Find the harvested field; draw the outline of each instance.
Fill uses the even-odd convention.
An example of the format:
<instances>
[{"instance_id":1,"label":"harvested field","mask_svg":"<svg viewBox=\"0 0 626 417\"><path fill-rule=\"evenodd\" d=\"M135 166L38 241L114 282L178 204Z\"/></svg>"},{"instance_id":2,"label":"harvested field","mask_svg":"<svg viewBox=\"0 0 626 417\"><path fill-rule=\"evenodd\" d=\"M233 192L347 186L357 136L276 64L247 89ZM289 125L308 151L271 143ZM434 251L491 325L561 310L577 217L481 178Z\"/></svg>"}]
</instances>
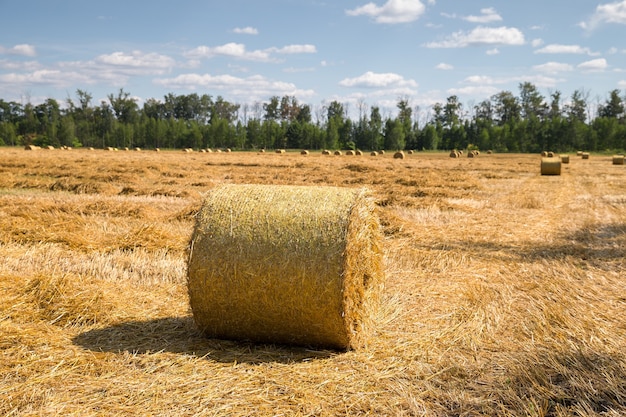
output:
<instances>
[{"instance_id":1,"label":"harvested field","mask_svg":"<svg viewBox=\"0 0 626 417\"><path fill-rule=\"evenodd\" d=\"M537 168L541 156L497 154L476 158L450 158L449 153L415 153L394 161L392 153L359 160L341 155L330 158L314 151L304 159L299 152L111 152L75 149L71 152L32 152L19 148L0 149L0 415L21 416L335 416L339 415L406 416L618 416L626 413L626 169L602 154L564 164L560 176L542 176ZM370 189L378 204L385 240L385 286L375 322L376 332L365 347L347 352L203 338L193 324L186 284L188 245L203 194L220 184L322 185Z\"/></svg>"}]
</instances>

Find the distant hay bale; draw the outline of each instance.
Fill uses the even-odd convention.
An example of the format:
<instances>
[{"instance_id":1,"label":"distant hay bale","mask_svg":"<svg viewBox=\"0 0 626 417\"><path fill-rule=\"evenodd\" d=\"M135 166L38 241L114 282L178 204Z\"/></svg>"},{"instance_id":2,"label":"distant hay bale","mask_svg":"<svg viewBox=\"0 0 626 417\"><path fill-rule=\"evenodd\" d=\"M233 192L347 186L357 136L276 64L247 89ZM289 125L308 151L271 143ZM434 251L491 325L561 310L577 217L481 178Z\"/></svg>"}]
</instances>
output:
<instances>
[{"instance_id":1,"label":"distant hay bale","mask_svg":"<svg viewBox=\"0 0 626 417\"><path fill-rule=\"evenodd\" d=\"M584 159L589 159L590 155L588 152L583 152L581 156L583 160Z\"/></svg>"},{"instance_id":2,"label":"distant hay bale","mask_svg":"<svg viewBox=\"0 0 626 417\"><path fill-rule=\"evenodd\" d=\"M155 148L155 150L154 148L155 152L160 152L160 148Z\"/></svg>"},{"instance_id":3,"label":"distant hay bale","mask_svg":"<svg viewBox=\"0 0 626 417\"><path fill-rule=\"evenodd\" d=\"M230 148L226 148L224 151L224 152L229 153L233 152L232 151Z\"/></svg>"},{"instance_id":4,"label":"distant hay bale","mask_svg":"<svg viewBox=\"0 0 626 417\"><path fill-rule=\"evenodd\" d=\"M45 149L52 150L56 149L55 148L54 146L50 145L49 145L45 147Z\"/></svg>"},{"instance_id":5,"label":"distant hay bale","mask_svg":"<svg viewBox=\"0 0 626 417\"><path fill-rule=\"evenodd\" d=\"M183 152L188 153L194 152L193 151L193 149L191 148L185 148L184 147Z\"/></svg>"},{"instance_id":6,"label":"distant hay bale","mask_svg":"<svg viewBox=\"0 0 626 417\"><path fill-rule=\"evenodd\" d=\"M194 319L199 329L211 338L325 347L339 349L351 349L361 347L371 334L373 313L378 302L383 279L383 239L374 203L367 190L331 187L320 187L228 184L215 188L208 193L198 214L191 241L188 268L188 290Z\"/></svg>"},{"instance_id":7,"label":"distant hay bale","mask_svg":"<svg viewBox=\"0 0 626 417\"><path fill-rule=\"evenodd\" d=\"M612 164L615 165L624 165L624 161L625 157L624 155L613 155L612 160Z\"/></svg>"},{"instance_id":8,"label":"distant hay bale","mask_svg":"<svg viewBox=\"0 0 626 417\"><path fill-rule=\"evenodd\" d=\"M27 150L39 150L40 148L39 146L33 145L25 145L24 149Z\"/></svg>"},{"instance_id":9,"label":"distant hay bale","mask_svg":"<svg viewBox=\"0 0 626 417\"><path fill-rule=\"evenodd\" d=\"M354 156L355 155L355 151L351 150L347 150L349 151L346 151L346 155L350 156Z\"/></svg>"},{"instance_id":10,"label":"distant hay bale","mask_svg":"<svg viewBox=\"0 0 626 417\"><path fill-rule=\"evenodd\" d=\"M583 152L584 151L577 151L576 155L578 156L582 156Z\"/></svg>"},{"instance_id":11,"label":"distant hay bale","mask_svg":"<svg viewBox=\"0 0 626 417\"><path fill-rule=\"evenodd\" d=\"M561 154L560 156L562 164L569 164L570 160L570 159L569 155L565 154Z\"/></svg>"},{"instance_id":12,"label":"distant hay bale","mask_svg":"<svg viewBox=\"0 0 626 417\"><path fill-rule=\"evenodd\" d=\"M112 147L106 147L105 150L108 151L113 151L116 149Z\"/></svg>"},{"instance_id":13,"label":"distant hay bale","mask_svg":"<svg viewBox=\"0 0 626 417\"><path fill-rule=\"evenodd\" d=\"M555 153L551 151L550 151L548 152L547 153L547 157L551 158L555 157Z\"/></svg>"},{"instance_id":14,"label":"distant hay bale","mask_svg":"<svg viewBox=\"0 0 626 417\"><path fill-rule=\"evenodd\" d=\"M406 152L410 155L414 153L414 151L412 150L408 150L408 152Z\"/></svg>"},{"instance_id":15,"label":"distant hay bale","mask_svg":"<svg viewBox=\"0 0 626 417\"><path fill-rule=\"evenodd\" d=\"M460 153L458 151L454 150L452 150L449 155L452 158L458 158L460 157Z\"/></svg>"},{"instance_id":16,"label":"distant hay bale","mask_svg":"<svg viewBox=\"0 0 626 417\"><path fill-rule=\"evenodd\" d=\"M372 156L378 156L378 152L377 151L373 151L369 154Z\"/></svg>"},{"instance_id":17,"label":"distant hay bale","mask_svg":"<svg viewBox=\"0 0 626 417\"><path fill-rule=\"evenodd\" d=\"M486 154L487 153L489 155L490 155L494 152L491 150L487 150Z\"/></svg>"},{"instance_id":18,"label":"distant hay bale","mask_svg":"<svg viewBox=\"0 0 626 417\"><path fill-rule=\"evenodd\" d=\"M285 149L276 149L275 152L279 154L283 154L287 152L286 151Z\"/></svg>"},{"instance_id":19,"label":"distant hay bale","mask_svg":"<svg viewBox=\"0 0 626 417\"><path fill-rule=\"evenodd\" d=\"M355 153L356 156L362 156L363 154L364 153L360 150L356 150Z\"/></svg>"},{"instance_id":20,"label":"distant hay bale","mask_svg":"<svg viewBox=\"0 0 626 417\"><path fill-rule=\"evenodd\" d=\"M329 150L325 149L322 151L322 155L331 155L331 152Z\"/></svg>"},{"instance_id":21,"label":"distant hay bale","mask_svg":"<svg viewBox=\"0 0 626 417\"><path fill-rule=\"evenodd\" d=\"M473 151L468 151L467 157L469 158L473 158L478 157L479 153L478 151L472 150Z\"/></svg>"},{"instance_id":22,"label":"distant hay bale","mask_svg":"<svg viewBox=\"0 0 626 417\"><path fill-rule=\"evenodd\" d=\"M260 148L262 149L259 149L259 153L265 153L265 149L264 148Z\"/></svg>"},{"instance_id":23,"label":"distant hay bale","mask_svg":"<svg viewBox=\"0 0 626 417\"><path fill-rule=\"evenodd\" d=\"M299 153L302 155L309 155L309 151L307 150L303 150Z\"/></svg>"},{"instance_id":24,"label":"distant hay bale","mask_svg":"<svg viewBox=\"0 0 626 417\"><path fill-rule=\"evenodd\" d=\"M394 152L393 158L396 159L404 159L405 157L405 155L403 151L399 151L395 153Z\"/></svg>"},{"instance_id":25,"label":"distant hay bale","mask_svg":"<svg viewBox=\"0 0 626 417\"><path fill-rule=\"evenodd\" d=\"M334 153L334 155L339 156L341 156L343 154L342 151L338 150L337 149Z\"/></svg>"},{"instance_id":26,"label":"distant hay bale","mask_svg":"<svg viewBox=\"0 0 626 417\"><path fill-rule=\"evenodd\" d=\"M135 146L134 151L139 152L141 151L141 148L140 147L136 147Z\"/></svg>"},{"instance_id":27,"label":"distant hay bale","mask_svg":"<svg viewBox=\"0 0 626 417\"><path fill-rule=\"evenodd\" d=\"M384 155L385 154L385 150L381 150L377 152L381 155Z\"/></svg>"},{"instance_id":28,"label":"distant hay bale","mask_svg":"<svg viewBox=\"0 0 626 417\"><path fill-rule=\"evenodd\" d=\"M129 147L124 147L124 151L129 151Z\"/></svg>"},{"instance_id":29,"label":"distant hay bale","mask_svg":"<svg viewBox=\"0 0 626 417\"><path fill-rule=\"evenodd\" d=\"M557 157L543 157L541 160L541 175L561 175L561 159Z\"/></svg>"},{"instance_id":30,"label":"distant hay bale","mask_svg":"<svg viewBox=\"0 0 626 417\"><path fill-rule=\"evenodd\" d=\"M542 157L548 157L548 152L546 151L542 151L541 154Z\"/></svg>"}]
</instances>

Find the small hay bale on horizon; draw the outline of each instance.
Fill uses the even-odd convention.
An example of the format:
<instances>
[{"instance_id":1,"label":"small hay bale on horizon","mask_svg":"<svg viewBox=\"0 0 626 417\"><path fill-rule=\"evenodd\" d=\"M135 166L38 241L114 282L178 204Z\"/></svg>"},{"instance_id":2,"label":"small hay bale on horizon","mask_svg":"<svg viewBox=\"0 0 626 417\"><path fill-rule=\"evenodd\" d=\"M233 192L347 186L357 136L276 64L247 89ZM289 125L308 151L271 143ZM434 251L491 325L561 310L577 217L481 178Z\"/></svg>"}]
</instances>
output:
<instances>
[{"instance_id":1,"label":"small hay bale on horizon","mask_svg":"<svg viewBox=\"0 0 626 417\"><path fill-rule=\"evenodd\" d=\"M562 164L569 164L570 160L570 159L569 155L565 154L561 154L560 156Z\"/></svg>"},{"instance_id":2,"label":"small hay bale on horizon","mask_svg":"<svg viewBox=\"0 0 626 417\"><path fill-rule=\"evenodd\" d=\"M557 157L543 157L541 160L541 175L561 175L561 159Z\"/></svg>"},{"instance_id":3,"label":"small hay bale on horizon","mask_svg":"<svg viewBox=\"0 0 626 417\"><path fill-rule=\"evenodd\" d=\"M343 155L342 151L340 150L336 150L334 153L334 155L339 156Z\"/></svg>"},{"instance_id":4,"label":"small hay bale on horizon","mask_svg":"<svg viewBox=\"0 0 626 417\"><path fill-rule=\"evenodd\" d=\"M332 155L330 151L326 149L325 149L322 151L322 155Z\"/></svg>"},{"instance_id":5,"label":"small hay bale on horizon","mask_svg":"<svg viewBox=\"0 0 626 417\"><path fill-rule=\"evenodd\" d=\"M590 157L590 156L589 152L583 152L581 156L583 160L584 159L589 159Z\"/></svg>"},{"instance_id":6,"label":"small hay bale on horizon","mask_svg":"<svg viewBox=\"0 0 626 417\"><path fill-rule=\"evenodd\" d=\"M357 149L355 152L355 155L358 156L362 156L363 154L363 152L362 151Z\"/></svg>"},{"instance_id":7,"label":"small hay bale on horizon","mask_svg":"<svg viewBox=\"0 0 626 417\"><path fill-rule=\"evenodd\" d=\"M32 145L25 145L24 150L37 150L42 149L38 146L34 145L30 144Z\"/></svg>"},{"instance_id":8,"label":"small hay bale on horizon","mask_svg":"<svg viewBox=\"0 0 626 417\"><path fill-rule=\"evenodd\" d=\"M303 150L299 153L302 155L309 155L309 151L307 150Z\"/></svg>"},{"instance_id":9,"label":"small hay bale on horizon","mask_svg":"<svg viewBox=\"0 0 626 417\"><path fill-rule=\"evenodd\" d=\"M460 153L458 151L454 150L452 150L449 155L452 158L458 158L460 157Z\"/></svg>"},{"instance_id":10,"label":"small hay bale on horizon","mask_svg":"<svg viewBox=\"0 0 626 417\"><path fill-rule=\"evenodd\" d=\"M405 157L405 155L403 151L399 151L395 153L394 152L393 158L396 159L404 159Z\"/></svg>"},{"instance_id":11,"label":"small hay bale on horizon","mask_svg":"<svg viewBox=\"0 0 626 417\"><path fill-rule=\"evenodd\" d=\"M244 340L263 343L313 346L345 350L360 348L373 334L373 321L384 279L383 256L383 237L374 202L368 190L334 187L228 184L214 188L208 193L198 214L190 245L188 268L188 290L191 308L196 325L207 337L231 340Z\"/></svg>"},{"instance_id":12,"label":"small hay bale on horizon","mask_svg":"<svg viewBox=\"0 0 626 417\"><path fill-rule=\"evenodd\" d=\"M378 156L378 152L376 151L372 151L370 154L370 156Z\"/></svg>"},{"instance_id":13,"label":"small hay bale on horizon","mask_svg":"<svg viewBox=\"0 0 626 417\"><path fill-rule=\"evenodd\" d=\"M615 165L624 165L625 156L620 154L621 155L613 155L612 160L612 164Z\"/></svg>"}]
</instances>

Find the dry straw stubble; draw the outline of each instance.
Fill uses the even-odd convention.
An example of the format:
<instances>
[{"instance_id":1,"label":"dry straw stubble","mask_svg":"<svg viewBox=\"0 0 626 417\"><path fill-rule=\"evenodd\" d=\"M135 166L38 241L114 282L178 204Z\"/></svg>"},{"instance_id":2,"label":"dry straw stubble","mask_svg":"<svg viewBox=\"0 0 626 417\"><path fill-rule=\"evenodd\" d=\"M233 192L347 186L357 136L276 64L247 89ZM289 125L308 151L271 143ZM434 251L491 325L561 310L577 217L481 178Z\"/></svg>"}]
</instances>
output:
<instances>
[{"instance_id":1,"label":"dry straw stubble","mask_svg":"<svg viewBox=\"0 0 626 417\"><path fill-rule=\"evenodd\" d=\"M383 281L382 236L373 201L366 190L329 187L254 185L222 185L209 192L198 215L192 238L188 268L188 289L193 315L197 325L208 337L271 343L306 345L339 349L352 349L365 345L374 327L372 321Z\"/></svg>"}]
</instances>

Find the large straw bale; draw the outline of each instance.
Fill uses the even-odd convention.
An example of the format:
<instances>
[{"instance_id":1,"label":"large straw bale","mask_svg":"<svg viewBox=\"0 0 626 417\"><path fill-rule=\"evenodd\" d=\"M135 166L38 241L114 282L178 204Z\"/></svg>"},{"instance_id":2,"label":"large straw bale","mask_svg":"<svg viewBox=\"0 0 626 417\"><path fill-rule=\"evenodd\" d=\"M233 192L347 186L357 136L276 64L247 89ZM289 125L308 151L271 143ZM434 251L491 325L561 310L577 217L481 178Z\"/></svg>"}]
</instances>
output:
<instances>
[{"instance_id":1,"label":"large straw bale","mask_svg":"<svg viewBox=\"0 0 626 417\"><path fill-rule=\"evenodd\" d=\"M541 175L561 175L561 158L557 157L543 157L541 160Z\"/></svg>"},{"instance_id":2,"label":"large straw bale","mask_svg":"<svg viewBox=\"0 0 626 417\"><path fill-rule=\"evenodd\" d=\"M625 157L624 155L613 155L612 160L613 165L624 165L624 161Z\"/></svg>"},{"instance_id":3,"label":"large straw bale","mask_svg":"<svg viewBox=\"0 0 626 417\"><path fill-rule=\"evenodd\" d=\"M199 329L212 338L325 347L337 349L353 349L364 345L371 335L373 318L383 281L382 236L374 204L367 190L330 187L321 187L231 184L218 187L208 193L198 215L191 242L188 269L188 288L194 319Z\"/></svg>"}]
</instances>

